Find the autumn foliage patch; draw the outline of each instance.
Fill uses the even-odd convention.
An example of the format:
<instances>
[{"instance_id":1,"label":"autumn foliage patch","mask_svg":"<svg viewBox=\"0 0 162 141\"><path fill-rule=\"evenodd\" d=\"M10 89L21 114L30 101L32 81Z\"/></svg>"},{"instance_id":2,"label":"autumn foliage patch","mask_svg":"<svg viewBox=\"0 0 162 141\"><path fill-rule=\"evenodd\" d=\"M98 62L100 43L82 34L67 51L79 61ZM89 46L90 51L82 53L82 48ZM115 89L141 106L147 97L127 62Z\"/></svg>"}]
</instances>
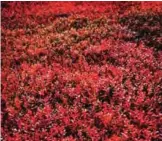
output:
<instances>
[{"instance_id":1,"label":"autumn foliage patch","mask_svg":"<svg viewBox=\"0 0 162 141\"><path fill-rule=\"evenodd\" d=\"M162 33L162 2L2 2L1 31L1 63L2 69L1 78L2 82L1 87L1 119L2 139L5 141L162 141Z\"/></svg>"}]
</instances>

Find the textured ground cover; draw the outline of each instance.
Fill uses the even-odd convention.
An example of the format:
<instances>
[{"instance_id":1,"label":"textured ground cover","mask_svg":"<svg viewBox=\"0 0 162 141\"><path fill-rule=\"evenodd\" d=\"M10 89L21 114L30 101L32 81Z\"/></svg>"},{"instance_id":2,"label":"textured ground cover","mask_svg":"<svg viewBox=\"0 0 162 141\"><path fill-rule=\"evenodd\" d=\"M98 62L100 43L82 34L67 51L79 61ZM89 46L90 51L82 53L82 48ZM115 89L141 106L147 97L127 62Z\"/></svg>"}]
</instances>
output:
<instances>
[{"instance_id":1,"label":"textured ground cover","mask_svg":"<svg viewBox=\"0 0 162 141\"><path fill-rule=\"evenodd\" d=\"M2 2L1 47L2 82L1 89L1 119L2 137L4 141L108 141L162 141L162 35L162 2Z\"/></svg>"}]
</instances>

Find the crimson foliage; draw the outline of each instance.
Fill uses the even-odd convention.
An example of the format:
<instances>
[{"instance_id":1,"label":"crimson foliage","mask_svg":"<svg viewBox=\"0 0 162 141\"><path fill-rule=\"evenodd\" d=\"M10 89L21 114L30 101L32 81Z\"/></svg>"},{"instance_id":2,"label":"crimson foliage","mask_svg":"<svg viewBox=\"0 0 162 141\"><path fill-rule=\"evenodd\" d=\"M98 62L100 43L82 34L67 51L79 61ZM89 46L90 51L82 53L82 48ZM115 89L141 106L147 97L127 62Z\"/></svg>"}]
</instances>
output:
<instances>
[{"instance_id":1,"label":"crimson foliage","mask_svg":"<svg viewBox=\"0 0 162 141\"><path fill-rule=\"evenodd\" d=\"M2 2L1 48L2 76L1 116L2 126L2 138L6 141L92 141L162 141L162 54L161 50L162 44L162 6L161 2Z\"/></svg>"}]
</instances>

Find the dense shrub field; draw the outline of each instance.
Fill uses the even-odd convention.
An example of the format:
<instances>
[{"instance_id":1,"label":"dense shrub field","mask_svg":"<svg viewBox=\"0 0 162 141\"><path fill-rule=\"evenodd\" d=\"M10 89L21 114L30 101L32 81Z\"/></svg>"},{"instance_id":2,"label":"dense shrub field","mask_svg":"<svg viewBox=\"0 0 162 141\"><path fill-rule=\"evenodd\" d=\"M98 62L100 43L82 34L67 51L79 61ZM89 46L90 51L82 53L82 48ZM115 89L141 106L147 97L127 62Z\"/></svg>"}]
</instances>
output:
<instances>
[{"instance_id":1,"label":"dense shrub field","mask_svg":"<svg viewBox=\"0 0 162 141\"><path fill-rule=\"evenodd\" d=\"M162 2L2 2L1 5L1 64L2 68L1 79L1 128L2 140L7 141L162 141Z\"/></svg>"}]
</instances>

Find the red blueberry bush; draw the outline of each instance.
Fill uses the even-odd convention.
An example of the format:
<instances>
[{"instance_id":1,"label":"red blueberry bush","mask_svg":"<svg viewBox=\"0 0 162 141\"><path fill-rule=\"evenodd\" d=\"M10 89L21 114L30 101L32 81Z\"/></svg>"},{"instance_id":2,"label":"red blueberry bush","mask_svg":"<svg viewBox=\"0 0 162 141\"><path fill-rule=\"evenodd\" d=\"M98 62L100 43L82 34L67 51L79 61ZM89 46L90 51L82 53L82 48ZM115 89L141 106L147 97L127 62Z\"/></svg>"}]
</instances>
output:
<instances>
[{"instance_id":1,"label":"red blueberry bush","mask_svg":"<svg viewBox=\"0 0 162 141\"><path fill-rule=\"evenodd\" d=\"M7 141L162 141L162 33L162 2L2 2L1 31L1 63L2 69L1 78L2 82L1 87L1 128L2 140Z\"/></svg>"}]
</instances>

